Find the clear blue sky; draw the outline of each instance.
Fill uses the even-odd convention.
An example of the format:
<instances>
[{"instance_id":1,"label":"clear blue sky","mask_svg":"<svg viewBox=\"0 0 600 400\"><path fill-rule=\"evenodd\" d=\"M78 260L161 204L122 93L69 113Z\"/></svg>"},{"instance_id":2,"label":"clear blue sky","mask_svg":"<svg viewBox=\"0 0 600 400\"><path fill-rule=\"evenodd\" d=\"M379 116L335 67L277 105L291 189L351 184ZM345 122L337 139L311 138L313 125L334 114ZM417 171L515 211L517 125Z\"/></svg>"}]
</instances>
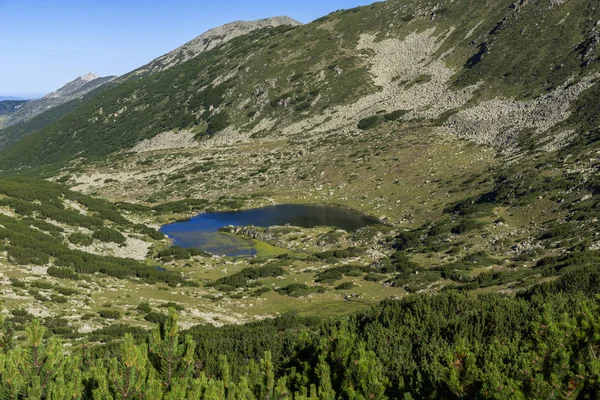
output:
<instances>
[{"instance_id":1,"label":"clear blue sky","mask_svg":"<svg viewBox=\"0 0 600 400\"><path fill-rule=\"evenodd\" d=\"M222 0L216 1L190 0L0 0L0 96L36 97L52 91L78 76L91 72L103 76L124 74L179 46L213 27L237 20L252 20L281 15L286 15L306 23L336 10L369 4L375 0Z\"/></svg>"}]
</instances>

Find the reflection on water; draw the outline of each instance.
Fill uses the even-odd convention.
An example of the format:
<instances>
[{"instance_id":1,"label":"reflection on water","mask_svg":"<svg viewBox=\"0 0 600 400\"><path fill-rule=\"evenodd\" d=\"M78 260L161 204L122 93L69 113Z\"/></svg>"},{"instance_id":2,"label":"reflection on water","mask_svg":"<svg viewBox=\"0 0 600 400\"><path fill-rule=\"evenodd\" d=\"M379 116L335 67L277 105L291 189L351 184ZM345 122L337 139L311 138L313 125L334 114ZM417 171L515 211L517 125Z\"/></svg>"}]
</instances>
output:
<instances>
[{"instance_id":1,"label":"reflection on water","mask_svg":"<svg viewBox=\"0 0 600 400\"><path fill-rule=\"evenodd\" d=\"M238 226L254 225L260 227L264 227L288 224L301 227L310 228L318 226L329 226L351 231L370 225L380 223L377 219L363 214L355 210L337 206L317 205L278 205L248 210L227 212L204 213L186 221L163 226L160 230L173 239L178 246L200 248L213 254L233 256L253 256L256 252L249 239L219 233L218 229L229 225Z\"/></svg>"}]
</instances>

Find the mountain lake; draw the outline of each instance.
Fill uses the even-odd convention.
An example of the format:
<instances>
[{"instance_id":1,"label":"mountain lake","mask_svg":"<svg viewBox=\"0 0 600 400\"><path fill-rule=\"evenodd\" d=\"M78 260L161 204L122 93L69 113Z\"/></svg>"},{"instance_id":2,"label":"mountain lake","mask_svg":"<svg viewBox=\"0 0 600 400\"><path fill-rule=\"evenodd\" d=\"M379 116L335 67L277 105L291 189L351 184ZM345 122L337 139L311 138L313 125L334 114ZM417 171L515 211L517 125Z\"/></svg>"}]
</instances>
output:
<instances>
[{"instance_id":1,"label":"mountain lake","mask_svg":"<svg viewBox=\"0 0 600 400\"><path fill-rule=\"evenodd\" d=\"M322 226L339 228L348 231L353 231L367 226L381 223L378 219L349 208L329 205L288 205L270 206L240 211L202 213L188 220L165 225L159 230L174 240L174 244L186 248L198 248L216 255L222 255L234 257L252 256L256 254L252 241L248 238L220 233L219 228L231 226L249 226L264 227L289 225L307 228Z\"/></svg>"}]
</instances>

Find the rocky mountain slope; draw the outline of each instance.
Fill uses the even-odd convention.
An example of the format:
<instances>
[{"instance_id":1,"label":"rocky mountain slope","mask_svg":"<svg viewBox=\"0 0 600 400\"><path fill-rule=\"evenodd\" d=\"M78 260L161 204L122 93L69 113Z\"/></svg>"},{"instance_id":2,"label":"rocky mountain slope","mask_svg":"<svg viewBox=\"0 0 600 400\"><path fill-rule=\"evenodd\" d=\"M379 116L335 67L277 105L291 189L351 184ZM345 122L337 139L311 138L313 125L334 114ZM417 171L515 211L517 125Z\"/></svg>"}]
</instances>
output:
<instances>
[{"instance_id":1,"label":"rocky mountain slope","mask_svg":"<svg viewBox=\"0 0 600 400\"><path fill-rule=\"evenodd\" d=\"M5 116L13 113L17 111L26 103L27 103L27 100L3 100L1 101L0 102L0 116Z\"/></svg>"},{"instance_id":2,"label":"rocky mountain slope","mask_svg":"<svg viewBox=\"0 0 600 400\"><path fill-rule=\"evenodd\" d=\"M212 29L180 47L140 68L118 78L99 80L94 80L94 84L87 87L78 96L75 92L68 94L84 81L79 78L53 94L47 96L19 114L14 116L4 124L0 124L0 128L4 127L0 132L0 149L7 147L34 131L39 130L55 122L97 95L103 91L130 80L162 71L185 61L232 39L253 31L281 25L292 26L300 25L300 23L288 17L275 17L256 21L238 21ZM86 78L92 78L89 73ZM60 102L56 100L60 98Z\"/></svg>"},{"instance_id":3,"label":"rocky mountain slope","mask_svg":"<svg viewBox=\"0 0 600 400\"><path fill-rule=\"evenodd\" d=\"M583 92L594 86L598 71L597 10L584 0L559 3L540 0L513 7L500 1L473 9L464 3L430 6L425 2L407 3L396 1L334 13L305 26L292 28L285 26L258 31L237 38L170 69L107 91L69 116L4 153L0 164L3 168L64 161L74 157L104 156L112 152L133 148L140 140L148 140L160 134L159 142L176 130L186 130L207 144L255 141L265 137L294 137L336 131L345 134L360 134L359 121L363 127L373 127L390 118L406 122L431 121L433 130L511 151L519 147L522 140L530 139L554 148L568 143L574 136L573 125L566 124L574 102Z\"/></svg>"},{"instance_id":4,"label":"rocky mountain slope","mask_svg":"<svg viewBox=\"0 0 600 400\"><path fill-rule=\"evenodd\" d=\"M27 101L25 100L0 100L0 130L3 126L3 122L7 117L8 115L12 114L20 109Z\"/></svg>"},{"instance_id":5,"label":"rocky mountain slope","mask_svg":"<svg viewBox=\"0 0 600 400\"><path fill-rule=\"evenodd\" d=\"M211 29L172 51L133 71L119 78L119 81L125 81L149 75L157 72L161 72L191 59L206 51L210 50L233 39L247 34L256 30L280 26L296 26L301 25L301 23L286 16L281 16L252 21L238 21L230 23Z\"/></svg>"},{"instance_id":6,"label":"rocky mountain slope","mask_svg":"<svg viewBox=\"0 0 600 400\"><path fill-rule=\"evenodd\" d=\"M53 92L40 99L34 100L28 102L5 119L4 126L6 127L15 125L31 119L38 115L50 110L58 106L78 98L109 82L115 78L114 76L108 77L100 77L91 73L79 77Z\"/></svg>"}]
</instances>

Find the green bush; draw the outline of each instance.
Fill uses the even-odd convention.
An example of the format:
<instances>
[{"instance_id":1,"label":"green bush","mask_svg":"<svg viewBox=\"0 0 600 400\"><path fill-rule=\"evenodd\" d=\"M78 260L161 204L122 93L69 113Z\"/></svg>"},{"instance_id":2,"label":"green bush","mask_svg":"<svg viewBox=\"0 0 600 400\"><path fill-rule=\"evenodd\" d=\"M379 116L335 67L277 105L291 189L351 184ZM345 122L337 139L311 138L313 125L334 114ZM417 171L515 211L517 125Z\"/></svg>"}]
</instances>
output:
<instances>
[{"instance_id":1,"label":"green bush","mask_svg":"<svg viewBox=\"0 0 600 400\"><path fill-rule=\"evenodd\" d=\"M336 290L349 290L354 288L357 287L353 282L345 282L335 287Z\"/></svg>"},{"instance_id":2,"label":"green bush","mask_svg":"<svg viewBox=\"0 0 600 400\"><path fill-rule=\"evenodd\" d=\"M372 273L368 273L364 278L364 280L369 281L376 282L380 282L387 278L386 277L386 276L381 274L370 272Z\"/></svg>"},{"instance_id":3,"label":"green bush","mask_svg":"<svg viewBox=\"0 0 600 400\"><path fill-rule=\"evenodd\" d=\"M395 121L399 119L404 115L410 111L407 110L396 110L392 112L384 115L384 119L387 121Z\"/></svg>"},{"instance_id":4,"label":"green bush","mask_svg":"<svg viewBox=\"0 0 600 400\"><path fill-rule=\"evenodd\" d=\"M230 119L228 114L224 111L213 115L209 118L207 122L208 124L206 130L206 135L210 136L215 134L221 131L227 127L230 123Z\"/></svg>"},{"instance_id":5,"label":"green bush","mask_svg":"<svg viewBox=\"0 0 600 400\"><path fill-rule=\"evenodd\" d=\"M101 241L109 243L111 242L119 244L122 244L126 242L126 237L119 232L113 229L109 228L102 228L97 230L93 233L92 237Z\"/></svg>"},{"instance_id":6,"label":"green bush","mask_svg":"<svg viewBox=\"0 0 600 400\"><path fill-rule=\"evenodd\" d=\"M288 296L293 297L302 297L307 296L314 293L321 293L325 292L325 289L321 288L314 287L310 287L304 284L294 283L285 287L276 290L279 294Z\"/></svg>"},{"instance_id":7,"label":"green bush","mask_svg":"<svg viewBox=\"0 0 600 400\"><path fill-rule=\"evenodd\" d=\"M92 244L93 242L93 238L87 235L80 233L74 233L69 236L68 240L72 243L76 245L84 246L88 246Z\"/></svg>"},{"instance_id":8,"label":"green bush","mask_svg":"<svg viewBox=\"0 0 600 400\"><path fill-rule=\"evenodd\" d=\"M149 303L143 302L144 303L140 303L136 308L138 310L142 312L143 313L148 314L152 312L152 309Z\"/></svg>"},{"instance_id":9,"label":"green bush","mask_svg":"<svg viewBox=\"0 0 600 400\"><path fill-rule=\"evenodd\" d=\"M49 297L51 297L51 301L57 303L62 304L67 303L68 299L66 297L59 295L54 295L54 294Z\"/></svg>"},{"instance_id":10,"label":"green bush","mask_svg":"<svg viewBox=\"0 0 600 400\"><path fill-rule=\"evenodd\" d=\"M15 278L12 278L10 279L12 286L19 288L23 288L27 285L25 283Z\"/></svg>"},{"instance_id":11,"label":"green bush","mask_svg":"<svg viewBox=\"0 0 600 400\"><path fill-rule=\"evenodd\" d=\"M381 116L372 116L363 119L359 121L358 126L359 129L363 130L367 130L375 128L381 124L382 120Z\"/></svg>"},{"instance_id":12,"label":"green bush","mask_svg":"<svg viewBox=\"0 0 600 400\"><path fill-rule=\"evenodd\" d=\"M49 267L47 272L51 276L62 279L79 280L82 278L75 271L70 268L61 267L57 267L51 266L52 267Z\"/></svg>"},{"instance_id":13,"label":"green bush","mask_svg":"<svg viewBox=\"0 0 600 400\"><path fill-rule=\"evenodd\" d=\"M113 309L102 309L98 311L98 313L102 318L109 319L120 319L121 317L121 313L119 310Z\"/></svg>"},{"instance_id":14,"label":"green bush","mask_svg":"<svg viewBox=\"0 0 600 400\"><path fill-rule=\"evenodd\" d=\"M216 280L213 284L214 287L220 287L230 292L233 289L248 286L250 280L269 277L276 277L284 275L285 271L281 266L273 265L267 265L262 267L252 267L246 268L236 274Z\"/></svg>"},{"instance_id":15,"label":"green bush","mask_svg":"<svg viewBox=\"0 0 600 400\"><path fill-rule=\"evenodd\" d=\"M53 287L52 283L45 281L39 280L31 283L31 286L34 287L41 289L45 289L47 290L52 288Z\"/></svg>"},{"instance_id":16,"label":"green bush","mask_svg":"<svg viewBox=\"0 0 600 400\"><path fill-rule=\"evenodd\" d=\"M79 291L75 289L63 287L55 287L54 290L55 290L62 295L67 296L69 296L79 294Z\"/></svg>"},{"instance_id":17,"label":"green bush","mask_svg":"<svg viewBox=\"0 0 600 400\"><path fill-rule=\"evenodd\" d=\"M452 232L456 234L460 234L468 232L474 230L481 229L484 225L485 227L485 223L478 221L473 219L465 218L452 228Z\"/></svg>"},{"instance_id":18,"label":"green bush","mask_svg":"<svg viewBox=\"0 0 600 400\"><path fill-rule=\"evenodd\" d=\"M166 303L160 304L160 307L163 308L172 308L178 311L182 311L186 308L182 305L178 303L172 302L168 302Z\"/></svg>"},{"instance_id":19,"label":"green bush","mask_svg":"<svg viewBox=\"0 0 600 400\"><path fill-rule=\"evenodd\" d=\"M147 321L153 323L160 324L164 324L167 318L167 315L159 312L150 312L143 318Z\"/></svg>"}]
</instances>

